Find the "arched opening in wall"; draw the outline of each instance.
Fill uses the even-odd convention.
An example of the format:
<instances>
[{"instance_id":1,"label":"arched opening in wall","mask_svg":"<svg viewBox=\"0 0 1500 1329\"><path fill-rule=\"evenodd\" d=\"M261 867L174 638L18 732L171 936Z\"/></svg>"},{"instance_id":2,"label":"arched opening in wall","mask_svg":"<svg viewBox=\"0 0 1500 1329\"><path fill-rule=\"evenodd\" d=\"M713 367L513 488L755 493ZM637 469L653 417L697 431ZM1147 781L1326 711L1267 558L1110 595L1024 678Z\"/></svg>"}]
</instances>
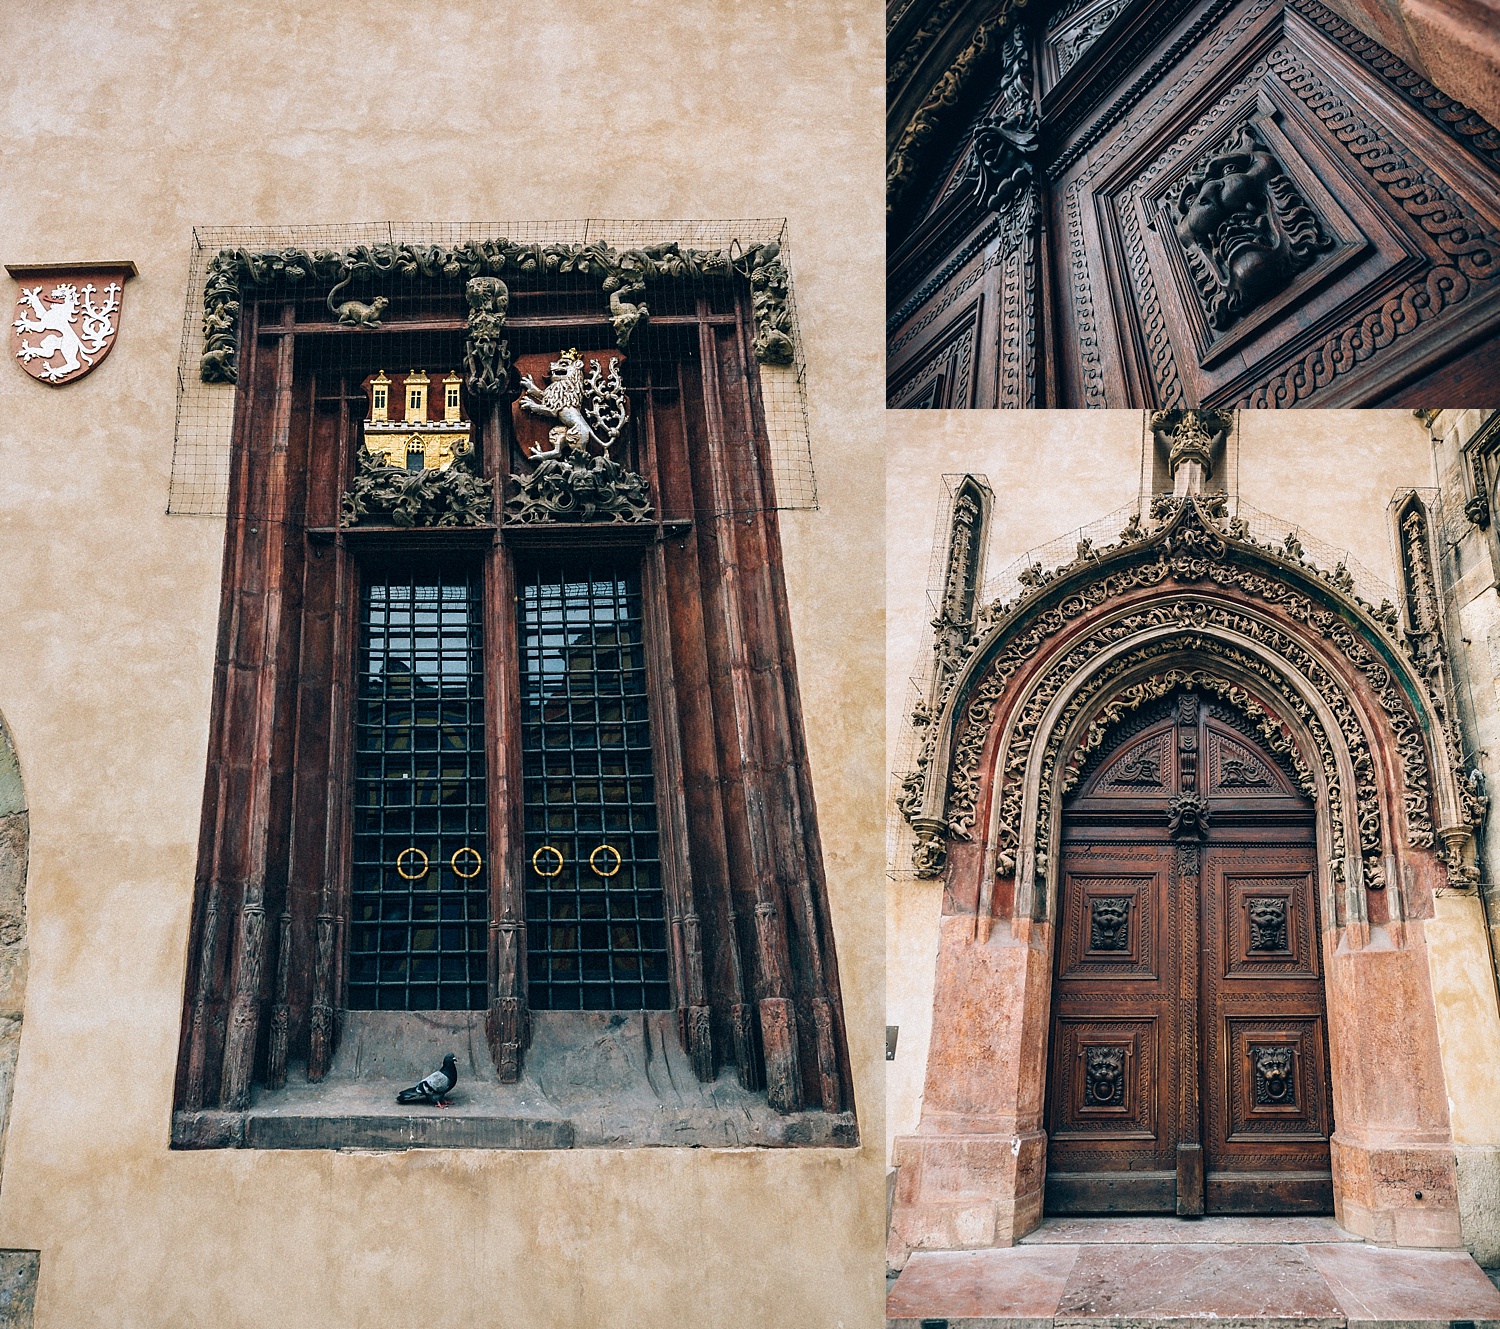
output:
<instances>
[{"instance_id":1,"label":"arched opening in wall","mask_svg":"<svg viewBox=\"0 0 1500 1329\"><path fill-rule=\"evenodd\" d=\"M1046 1211L1050 1213L1304 1214L1333 1212L1330 1146L1333 1112L1323 974L1314 806L1289 755L1267 750L1253 721L1224 699L1181 689L1116 722L1079 772L1076 790L1063 805L1048 1066Z\"/></svg>"}]
</instances>

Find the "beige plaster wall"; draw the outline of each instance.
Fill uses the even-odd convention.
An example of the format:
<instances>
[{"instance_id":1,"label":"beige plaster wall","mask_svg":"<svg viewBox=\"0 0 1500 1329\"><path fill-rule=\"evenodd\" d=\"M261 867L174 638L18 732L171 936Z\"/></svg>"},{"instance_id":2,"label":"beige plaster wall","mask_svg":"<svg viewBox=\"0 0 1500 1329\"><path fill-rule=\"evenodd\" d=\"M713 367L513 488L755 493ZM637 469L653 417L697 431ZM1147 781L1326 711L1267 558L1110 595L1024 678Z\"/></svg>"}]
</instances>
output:
<instances>
[{"instance_id":1,"label":"beige plaster wall","mask_svg":"<svg viewBox=\"0 0 1500 1329\"><path fill-rule=\"evenodd\" d=\"M877 1324L880 1311L882 937L880 823L884 760L876 703L883 681L880 521L881 24L877 9L857 0L680 6L596 0L524 10L477 3L63 3L0 8L0 95L8 130L0 156L0 262L133 259L119 342L99 371L60 391L0 366L0 702L25 768L31 814L30 983L0 1199L0 1246L41 1250L38 1329L320 1324L405 1325L432 1317L440 1288L455 1322L540 1326L752 1323L793 1328ZM851 1150L322 1153L168 1152L167 1141L207 732L223 521L166 516L178 341L192 225L601 217L785 217L789 222L823 510L784 515L787 575L865 1148Z\"/></svg>"},{"instance_id":2,"label":"beige plaster wall","mask_svg":"<svg viewBox=\"0 0 1500 1329\"><path fill-rule=\"evenodd\" d=\"M1138 490L1142 468L1143 415L1125 412L890 414L887 424L888 743L897 753L905 727L907 689L931 615L925 590L943 471L986 473L997 498L989 567L994 573L1017 555L1128 503ZM1238 493L1251 504L1351 553L1375 575L1394 586L1396 571L1386 505L1397 489L1435 485L1431 438L1409 411L1242 412L1238 422ZM1492 974L1486 986L1487 945L1476 901L1444 898L1426 932L1455 1139L1464 1144L1494 1143L1500 1124L1500 1029ZM896 1060L887 1066L887 1139L915 1131L920 1115L936 961L941 885L896 874L889 889L887 1019L902 1029ZM1490 696L1482 711L1484 734L1500 731L1499 653L1483 674ZM1490 789L1500 788L1500 768L1490 773Z\"/></svg>"}]
</instances>

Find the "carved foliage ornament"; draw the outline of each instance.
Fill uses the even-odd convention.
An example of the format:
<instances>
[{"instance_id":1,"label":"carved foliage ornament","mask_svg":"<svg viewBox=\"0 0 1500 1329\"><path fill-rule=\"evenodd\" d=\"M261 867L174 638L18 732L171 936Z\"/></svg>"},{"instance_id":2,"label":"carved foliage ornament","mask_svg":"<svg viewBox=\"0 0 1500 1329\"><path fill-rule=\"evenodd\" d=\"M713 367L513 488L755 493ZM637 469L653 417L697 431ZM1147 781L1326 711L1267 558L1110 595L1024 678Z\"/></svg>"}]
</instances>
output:
<instances>
[{"instance_id":1,"label":"carved foliage ornament","mask_svg":"<svg viewBox=\"0 0 1500 1329\"><path fill-rule=\"evenodd\" d=\"M485 524L493 519L493 484L476 472L474 449L463 450L447 468L410 471L404 467L387 465L375 451L362 447L358 451L355 479L341 501L341 521L346 527L367 523L388 523L401 527L467 527Z\"/></svg>"},{"instance_id":2,"label":"carved foliage ornament","mask_svg":"<svg viewBox=\"0 0 1500 1329\"><path fill-rule=\"evenodd\" d=\"M204 296L204 351L199 368L203 382L234 382L237 378L238 327L244 289L274 283L328 282L336 290L378 279L464 279L469 307L466 357L469 391L484 397L503 390L510 363L503 335L510 284L524 283L553 275L575 274L599 279L618 344L623 350L637 326L649 317L648 307L640 298L652 281L738 276L749 282L755 331L754 351L761 363L786 364L793 359L788 279L777 241L742 249L695 250L671 242L621 250L602 244L522 244L499 238L450 246L397 244L362 245L343 250L308 250L297 246L278 250L223 249L210 261ZM330 306L340 322L351 327L378 327L385 307L350 299L334 305L330 290ZM473 285L475 278L501 279L495 284Z\"/></svg>"},{"instance_id":3,"label":"carved foliage ornament","mask_svg":"<svg viewBox=\"0 0 1500 1329\"><path fill-rule=\"evenodd\" d=\"M1278 292L1335 242L1250 122L1240 125L1222 144L1202 157L1175 189L1169 205L1189 269L1213 327L1223 332L1246 313Z\"/></svg>"},{"instance_id":4,"label":"carved foliage ornament","mask_svg":"<svg viewBox=\"0 0 1500 1329\"><path fill-rule=\"evenodd\" d=\"M942 833L967 838L972 824L979 757L1011 679L1051 636L1113 598L1138 588L1207 582L1254 596L1317 633L1364 676L1390 726L1403 776L1402 803L1409 842L1420 847L1432 846L1431 779L1421 725L1397 677L1370 644L1376 632L1395 633L1389 610L1366 607L1329 576L1316 601L1282 572L1287 556L1255 543L1241 523L1223 519L1222 504L1192 499L1162 504L1158 529L1145 539L1138 522L1123 530L1120 543L1081 564L1038 578L1031 591L1014 606L993 606L981 616L1006 625L1005 639L968 696L957 723L946 778L948 786ZM1186 629L1226 628L1251 636L1310 679L1336 719L1354 761L1360 845L1373 886L1382 846L1380 807L1367 740L1343 686L1299 643L1258 617L1221 603L1176 603L1140 613L1095 633L1089 641L1075 646L1031 693L1013 728L1013 742L1001 762L999 872L1014 873L1021 808L1020 779L1044 709L1052 696L1099 652L1145 629L1173 622ZM1338 778L1333 751L1309 707L1278 672L1212 638L1196 636L1196 645L1208 653L1231 659L1247 674L1261 678L1314 737L1330 798L1335 861L1344 856ZM915 820L924 808L938 736L934 725L897 801L904 814ZM1046 828L1057 759L1050 749L1042 760L1037 870L1045 873ZM1461 786L1462 810L1470 824L1477 824L1485 804ZM1458 769L1457 733L1445 722L1444 739ZM1291 741L1274 725L1273 751L1288 752ZM1284 569L1302 583L1319 574L1300 567ZM1351 625L1366 614L1372 625L1357 632ZM1066 715L1053 730L1052 745L1066 727ZM1221 686L1246 696L1243 688L1224 679ZM1113 666L1090 684L1121 672ZM1136 661L1159 653L1143 647ZM1066 579L1067 591L1049 589ZM1181 679L1203 672L1183 670Z\"/></svg>"},{"instance_id":5,"label":"carved foliage ornament","mask_svg":"<svg viewBox=\"0 0 1500 1329\"><path fill-rule=\"evenodd\" d=\"M133 263L64 268L9 267L20 286L12 324L11 349L16 363L31 377L51 386L64 386L88 374L106 358L114 344L118 332L125 280L136 272Z\"/></svg>"}]
</instances>

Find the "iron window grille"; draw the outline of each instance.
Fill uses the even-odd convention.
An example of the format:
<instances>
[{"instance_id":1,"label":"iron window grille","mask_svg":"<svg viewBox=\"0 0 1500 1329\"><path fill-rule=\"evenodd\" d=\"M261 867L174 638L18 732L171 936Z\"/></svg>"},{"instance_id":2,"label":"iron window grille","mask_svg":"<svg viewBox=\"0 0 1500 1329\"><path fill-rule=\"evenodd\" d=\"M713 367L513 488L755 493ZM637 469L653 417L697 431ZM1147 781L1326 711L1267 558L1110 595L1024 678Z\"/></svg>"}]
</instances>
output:
<instances>
[{"instance_id":1,"label":"iron window grille","mask_svg":"<svg viewBox=\"0 0 1500 1329\"><path fill-rule=\"evenodd\" d=\"M348 1004L353 1009L483 1009L486 1004L486 935L489 916L482 631L479 578L472 573L417 572L409 569L367 575L361 596L356 713Z\"/></svg>"},{"instance_id":2,"label":"iron window grille","mask_svg":"<svg viewBox=\"0 0 1500 1329\"><path fill-rule=\"evenodd\" d=\"M518 596L529 1000L533 1008L640 1009L671 1006L639 574L573 560L522 571Z\"/></svg>"}]
</instances>

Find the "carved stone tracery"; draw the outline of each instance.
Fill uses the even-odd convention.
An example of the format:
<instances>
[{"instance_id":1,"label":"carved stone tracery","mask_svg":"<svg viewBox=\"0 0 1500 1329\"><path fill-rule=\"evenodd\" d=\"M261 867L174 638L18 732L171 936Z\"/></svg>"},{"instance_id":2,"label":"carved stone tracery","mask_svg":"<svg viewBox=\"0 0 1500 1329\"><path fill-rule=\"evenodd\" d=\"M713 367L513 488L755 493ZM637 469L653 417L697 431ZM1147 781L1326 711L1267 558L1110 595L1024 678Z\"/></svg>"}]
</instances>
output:
<instances>
[{"instance_id":1,"label":"carved stone tracery","mask_svg":"<svg viewBox=\"0 0 1500 1329\"><path fill-rule=\"evenodd\" d=\"M1334 718L1354 772L1353 807L1367 886L1381 886L1386 845L1375 765L1363 725L1345 686L1312 651L1249 607L1192 596L1192 584L1203 583L1248 594L1315 632L1361 676L1380 707L1402 770L1401 805L1408 844L1431 848L1435 841L1432 780L1423 728L1402 681L1373 643L1397 631L1386 606L1377 611L1354 598L1343 579L1324 573L1317 599L1300 589L1316 576L1303 566L1290 578L1281 570L1291 557L1252 541L1244 524L1226 518L1222 497L1182 500L1167 496L1156 503L1157 529L1148 536L1137 521L1121 532L1121 542L1055 574L1039 571L1016 606L991 606L979 619L1007 631L1005 642L970 686L954 717L946 765L946 798L929 804L940 726L931 723L916 765L903 784L897 806L918 826L927 875L941 871L948 837L969 838L979 785L978 761L1012 679L1049 639L1078 618L1131 591L1178 586L1178 596L1094 629L1028 685L998 762L996 871L1004 877L1016 872L1025 773L1044 713L1058 694L1086 672L1097 657L1141 634L1167 629L1171 634L1119 655L1077 690L1053 724L1037 768L1036 878L1045 880L1054 788L1065 794L1076 781L1083 757L1102 741L1104 730L1122 715L1183 684L1225 696L1254 719L1274 753L1293 762L1299 787L1311 795L1318 789L1283 723L1242 684L1212 668L1175 667L1130 685L1092 717L1070 762L1061 761L1061 739L1100 692L1166 656L1190 651L1215 657L1265 688L1279 712L1294 717L1310 737L1328 796L1331 858L1339 872L1346 852L1338 758L1315 713L1290 680L1262 659L1219 638L1224 631L1252 642L1299 673ZM1483 813L1484 803L1460 791L1462 810L1472 827ZM1443 733L1450 760L1457 756L1456 733ZM923 812L928 806L942 807L941 818ZM1044 594L1065 579L1069 589Z\"/></svg>"}]
</instances>

